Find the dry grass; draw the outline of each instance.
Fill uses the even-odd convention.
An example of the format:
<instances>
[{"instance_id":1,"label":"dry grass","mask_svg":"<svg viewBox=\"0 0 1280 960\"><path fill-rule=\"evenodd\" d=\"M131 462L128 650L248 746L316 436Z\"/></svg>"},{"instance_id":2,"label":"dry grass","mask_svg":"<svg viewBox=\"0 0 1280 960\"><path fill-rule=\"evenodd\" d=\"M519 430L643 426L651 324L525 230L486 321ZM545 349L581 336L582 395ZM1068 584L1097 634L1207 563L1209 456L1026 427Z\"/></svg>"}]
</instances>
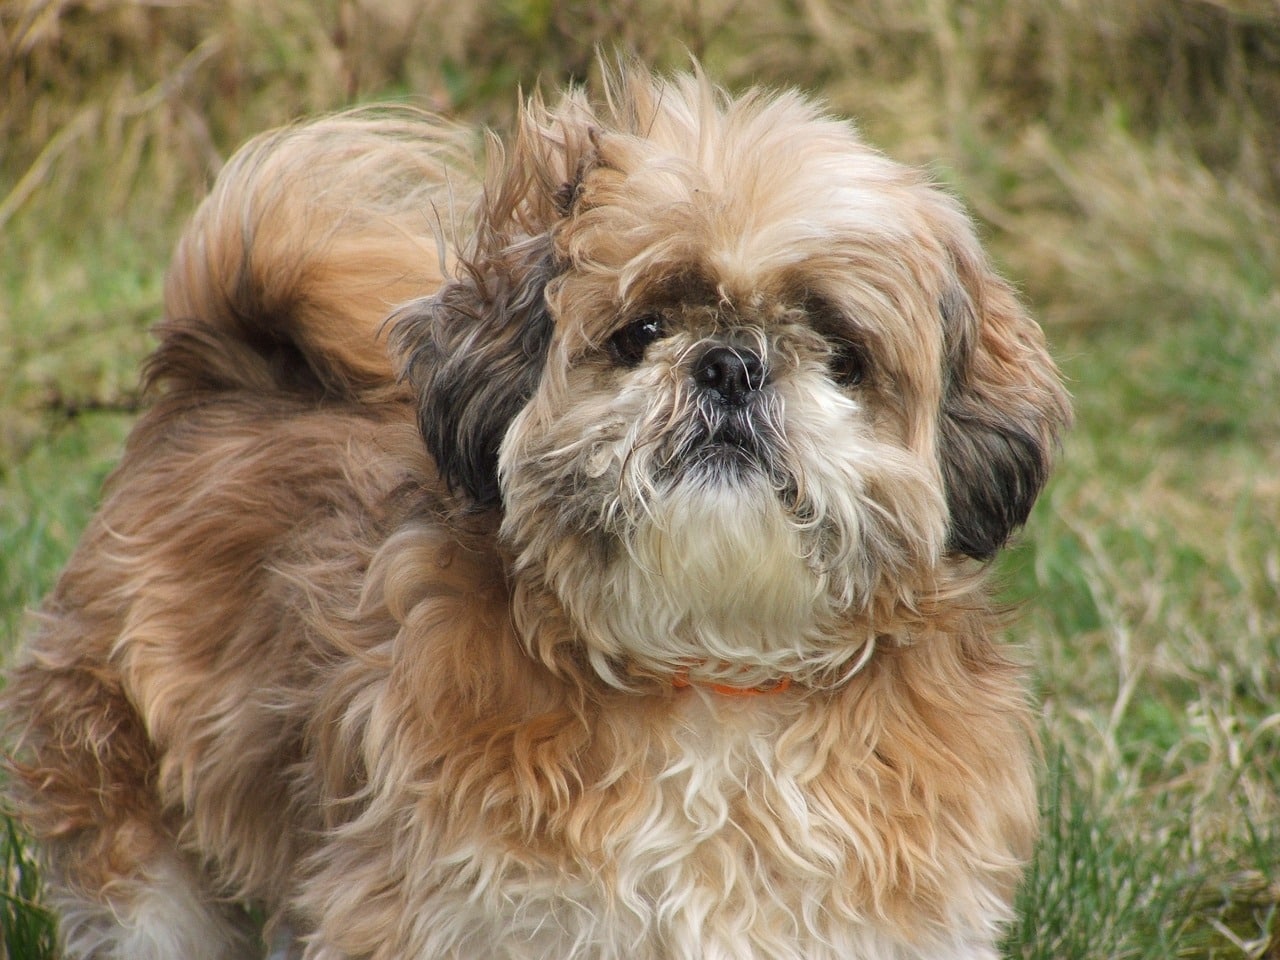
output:
<instances>
[{"instance_id":1,"label":"dry grass","mask_svg":"<svg viewBox=\"0 0 1280 960\"><path fill-rule=\"evenodd\" d=\"M1049 756L1046 837L1006 952L1015 957L1280 957L1280 308L1280 8L1274 0L1140 0L1094 5L1072 0L680 0L447 2L255 0L0 0L0 550L0 622L14 639L21 607L39 597L70 547L128 422L136 366L158 307L160 271L179 224L233 145L264 127L352 102L392 96L501 126L516 104L515 87L591 77L597 45L618 46L658 65L680 66L693 52L726 84L800 85L817 92L898 158L928 164L971 203L995 252L1043 319L1071 380L1081 416L1057 476L1005 570L1010 594L1030 599L1020 630L1037 669Z\"/></svg>"}]
</instances>

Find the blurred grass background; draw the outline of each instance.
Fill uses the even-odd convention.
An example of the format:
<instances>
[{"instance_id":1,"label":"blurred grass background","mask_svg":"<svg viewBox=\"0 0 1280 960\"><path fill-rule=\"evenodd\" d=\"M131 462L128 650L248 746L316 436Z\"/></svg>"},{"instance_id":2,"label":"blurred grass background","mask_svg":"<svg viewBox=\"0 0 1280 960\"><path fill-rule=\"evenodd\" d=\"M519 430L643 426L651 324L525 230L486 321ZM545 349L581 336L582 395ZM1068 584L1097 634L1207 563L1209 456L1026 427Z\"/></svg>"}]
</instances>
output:
<instances>
[{"instance_id":1,"label":"blurred grass background","mask_svg":"<svg viewBox=\"0 0 1280 960\"><path fill-rule=\"evenodd\" d=\"M1001 571L1008 596L1026 603L1015 634L1034 670L1046 744L1045 834L1005 947L1008 958L1280 958L1280 4L1273 0L621 0L418 0L0 0L0 656L12 655L26 610L47 590L85 522L136 408L136 371L159 311L163 267L181 224L230 150L253 133L303 115L390 96L502 129L517 105L516 89L592 78L597 47L633 51L652 64L681 68L694 53L724 85L798 85L823 98L897 159L925 165L969 203L995 256L1032 304L1070 381L1080 416L1057 475ZM0 932L12 960L54 956L29 851L15 833L0 831Z\"/></svg>"}]
</instances>

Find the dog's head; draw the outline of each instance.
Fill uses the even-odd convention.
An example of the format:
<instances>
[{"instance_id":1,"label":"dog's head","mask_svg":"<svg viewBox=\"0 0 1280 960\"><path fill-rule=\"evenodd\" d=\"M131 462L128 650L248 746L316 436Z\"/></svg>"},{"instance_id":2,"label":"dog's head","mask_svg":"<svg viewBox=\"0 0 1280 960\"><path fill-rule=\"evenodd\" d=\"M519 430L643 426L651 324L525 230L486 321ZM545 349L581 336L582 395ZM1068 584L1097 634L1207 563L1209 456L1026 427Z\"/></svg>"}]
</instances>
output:
<instances>
[{"instance_id":1,"label":"dog's head","mask_svg":"<svg viewBox=\"0 0 1280 960\"><path fill-rule=\"evenodd\" d=\"M719 665L740 681L796 670L837 670L858 654L872 605L928 584L945 565L992 557L1029 514L1069 408L1039 329L989 265L960 206L919 174L866 147L851 128L793 94L728 97L697 76L664 82L638 72L611 82L606 107L595 109L577 92L550 110L535 99L524 112L517 144L489 185L459 278L399 312L395 334L406 375L420 396L422 433L446 481L476 504L498 508L519 575L538 580L567 612L598 670L607 675L620 660L656 671L694 662Z\"/></svg>"}]
</instances>

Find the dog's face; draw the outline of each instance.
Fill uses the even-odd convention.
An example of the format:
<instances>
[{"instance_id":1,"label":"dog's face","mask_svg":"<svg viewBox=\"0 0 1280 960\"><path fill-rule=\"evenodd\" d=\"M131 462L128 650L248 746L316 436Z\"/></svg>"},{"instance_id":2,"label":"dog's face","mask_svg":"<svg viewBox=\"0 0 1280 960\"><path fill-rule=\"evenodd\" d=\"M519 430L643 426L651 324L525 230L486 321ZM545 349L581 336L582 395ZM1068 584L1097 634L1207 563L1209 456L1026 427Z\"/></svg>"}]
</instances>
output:
<instances>
[{"instance_id":1,"label":"dog's face","mask_svg":"<svg viewBox=\"0 0 1280 960\"><path fill-rule=\"evenodd\" d=\"M684 667L748 685L781 674L838 677L878 629L875 614L915 600L965 557L989 559L1025 518L1044 479L1067 405L1038 329L987 265L962 211L920 175L863 146L849 125L823 117L797 97L725 99L695 79L673 85L635 77L616 85L606 119L572 96L554 112L532 104L503 180L491 183L465 276L402 311L396 330L408 377L420 393L422 432L446 479L478 504L498 507L518 576L545 588L566 612L598 673L623 683L622 671L669 673Z\"/></svg>"}]
</instances>

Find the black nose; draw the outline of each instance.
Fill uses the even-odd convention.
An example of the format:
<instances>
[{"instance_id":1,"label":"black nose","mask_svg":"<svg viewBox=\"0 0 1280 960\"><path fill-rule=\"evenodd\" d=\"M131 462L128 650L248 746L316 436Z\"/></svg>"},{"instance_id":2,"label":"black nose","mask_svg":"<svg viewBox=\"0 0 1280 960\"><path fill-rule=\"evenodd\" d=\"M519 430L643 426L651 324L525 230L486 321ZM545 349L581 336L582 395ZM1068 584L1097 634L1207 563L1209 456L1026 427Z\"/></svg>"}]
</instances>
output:
<instances>
[{"instance_id":1,"label":"black nose","mask_svg":"<svg viewBox=\"0 0 1280 960\"><path fill-rule=\"evenodd\" d=\"M765 366L759 355L749 349L724 346L715 346L706 350L695 364L693 375L695 381L702 389L716 393L724 403L741 404L750 393L763 387L765 379Z\"/></svg>"}]
</instances>

